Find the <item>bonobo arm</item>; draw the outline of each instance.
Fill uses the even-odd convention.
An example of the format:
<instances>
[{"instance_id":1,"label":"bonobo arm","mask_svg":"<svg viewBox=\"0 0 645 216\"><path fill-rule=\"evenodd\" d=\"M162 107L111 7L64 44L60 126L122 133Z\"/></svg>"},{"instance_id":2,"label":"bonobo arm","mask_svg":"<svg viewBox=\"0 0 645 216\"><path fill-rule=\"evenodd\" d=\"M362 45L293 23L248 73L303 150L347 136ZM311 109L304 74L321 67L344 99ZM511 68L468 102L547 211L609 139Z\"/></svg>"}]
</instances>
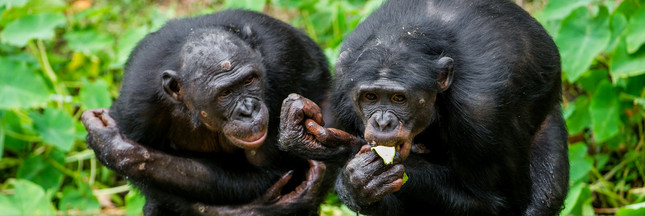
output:
<instances>
[{"instance_id":1,"label":"bonobo arm","mask_svg":"<svg viewBox=\"0 0 645 216\"><path fill-rule=\"evenodd\" d=\"M322 182L325 175L326 166L321 162L309 160L310 168L307 174L306 180L304 181L292 191L286 194L282 195L281 190L291 178L291 173L285 174L269 189L265 195L248 204L235 206L214 206L201 203L193 203L189 205L180 204L179 206L190 206L187 213L191 215L229 215L233 216L242 215L317 215L318 204L324 196L320 196Z\"/></svg>"},{"instance_id":2,"label":"bonobo arm","mask_svg":"<svg viewBox=\"0 0 645 216\"><path fill-rule=\"evenodd\" d=\"M369 150L368 146L364 146L361 150L344 168L338 178L336 186L336 191L342 201L354 210L364 214L383 215L404 215L410 212L418 211L443 206L461 206L450 212L436 212L440 215L497 215L509 213L507 207L508 201L503 198L493 184L498 183L499 169L481 166L479 170L469 170L461 172L459 177L455 170L462 169L431 163L420 154L412 154L402 163L395 158L393 165L385 165L374 152ZM401 177L404 171L408 176L408 180L403 186ZM484 172L489 180L484 181L481 176ZM472 186L471 182L478 182L478 186Z\"/></svg>"},{"instance_id":3,"label":"bonobo arm","mask_svg":"<svg viewBox=\"0 0 645 216\"><path fill-rule=\"evenodd\" d=\"M87 110L81 118L88 132L87 143L95 152L97 159L109 168L137 182L174 190L179 190L184 194L188 194L194 197L212 197L208 194L225 194L231 191L248 196L257 194L257 188L267 188L266 181L259 180L272 178L269 173L264 172L259 169L250 169L246 171L243 178L239 178L239 171L230 166L226 166L224 161L217 161L217 157L206 160L176 156L142 145L128 139L120 133L115 122L106 109ZM237 188L241 180L247 187Z\"/></svg>"},{"instance_id":4,"label":"bonobo arm","mask_svg":"<svg viewBox=\"0 0 645 216\"><path fill-rule=\"evenodd\" d=\"M312 101L293 92L283 101L280 119L280 136L279 141L281 149L308 159L327 161L346 161L349 157L351 153L356 151L367 142L346 132L333 128L324 128L323 116L320 107Z\"/></svg>"}]
</instances>

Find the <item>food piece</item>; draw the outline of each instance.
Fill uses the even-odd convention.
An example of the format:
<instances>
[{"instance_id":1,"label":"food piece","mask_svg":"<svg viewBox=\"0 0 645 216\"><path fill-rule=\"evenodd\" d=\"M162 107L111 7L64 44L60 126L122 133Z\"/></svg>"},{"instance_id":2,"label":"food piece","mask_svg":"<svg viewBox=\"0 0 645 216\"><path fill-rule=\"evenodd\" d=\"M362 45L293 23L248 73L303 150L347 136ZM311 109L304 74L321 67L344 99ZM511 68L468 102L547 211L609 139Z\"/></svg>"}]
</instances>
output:
<instances>
[{"instance_id":1,"label":"food piece","mask_svg":"<svg viewBox=\"0 0 645 216\"><path fill-rule=\"evenodd\" d=\"M395 147L391 146L392 147L384 146L378 146L370 148L373 150L383 159L385 165L388 165L392 163L395 155L396 150Z\"/></svg>"},{"instance_id":2,"label":"food piece","mask_svg":"<svg viewBox=\"0 0 645 216\"><path fill-rule=\"evenodd\" d=\"M401 184L403 185L407 182L408 178L408 177L407 173L404 172L402 179L403 183Z\"/></svg>"}]
</instances>

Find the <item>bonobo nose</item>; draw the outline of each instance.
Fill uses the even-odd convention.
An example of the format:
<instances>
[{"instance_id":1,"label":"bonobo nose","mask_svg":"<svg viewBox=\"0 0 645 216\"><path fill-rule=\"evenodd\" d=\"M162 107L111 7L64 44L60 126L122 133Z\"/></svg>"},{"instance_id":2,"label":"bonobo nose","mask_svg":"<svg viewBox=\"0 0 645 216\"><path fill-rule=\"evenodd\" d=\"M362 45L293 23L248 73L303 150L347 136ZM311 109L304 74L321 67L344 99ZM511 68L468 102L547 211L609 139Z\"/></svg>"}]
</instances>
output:
<instances>
[{"instance_id":1,"label":"bonobo nose","mask_svg":"<svg viewBox=\"0 0 645 216\"><path fill-rule=\"evenodd\" d=\"M389 112L383 112L379 111L375 113L374 113L370 121L374 128L377 128L381 130L381 132L388 132L394 130L398 124L398 118L393 114Z\"/></svg>"},{"instance_id":2,"label":"bonobo nose","mask_svg":"<svg viewBox=\"0 0 645 216\"><path fill-rule=\"evenodd\" d=\"M235 112L232 119L245 121L249 120L252 120L254 113L258 112L259 108L259 105L256 101L251 98L246 98L236 104Z\"/></svg>"}]
</instances>

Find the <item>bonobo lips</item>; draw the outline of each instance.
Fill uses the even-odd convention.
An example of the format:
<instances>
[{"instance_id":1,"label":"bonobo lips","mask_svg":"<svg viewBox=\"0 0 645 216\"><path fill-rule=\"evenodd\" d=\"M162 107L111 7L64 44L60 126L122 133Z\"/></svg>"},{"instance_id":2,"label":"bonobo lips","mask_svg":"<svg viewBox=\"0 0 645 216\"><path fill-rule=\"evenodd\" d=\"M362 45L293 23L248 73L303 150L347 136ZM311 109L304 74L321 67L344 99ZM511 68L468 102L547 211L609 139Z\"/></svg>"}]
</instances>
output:
<instances>
[{"instance_id":1,"label":"bonobo lips","mask_svg":"<svg viewBox=\"0 0 645 216\"><path fill-rule=\"evenodd\" d=\"M265 108L263 111L265 112L259 113L252 121L231 120L226 123L223 128L223 132L225 136L231 143L240 148L247 150L251 150L259 148L263 143L267 136L268 130L268 113Z\"/></svg>"},{"instance_id":2,"label":"bonobo lips","mask_svg":"<svg viewBox=\"0 0 645 216\"><path fill-rule=\"evenodd\" d=\"M384 132L376 130L369 126L365 130L364 136L367 142L368 143L377 146L392 146L396 147L397 155L394 157L400 156L403 162L407 157L409 155L412 144L413 137L410 131L403 128L399 121L399 126L396 131L388 132Z\"/></svg>"},{"instance_id":3,"label":"bonobo lips","mask_svg":"<svg viewBox=\"0 0 645 216\"><path fill-rule=\"evenodd\" d=\"M256 149L260 147L263 143L267 136L267 133L266 126L263 131L254 133L251 136L240 138L230 135L225 134L228 139L235 145L243 149Z\"/></svg>"}]
</instances>

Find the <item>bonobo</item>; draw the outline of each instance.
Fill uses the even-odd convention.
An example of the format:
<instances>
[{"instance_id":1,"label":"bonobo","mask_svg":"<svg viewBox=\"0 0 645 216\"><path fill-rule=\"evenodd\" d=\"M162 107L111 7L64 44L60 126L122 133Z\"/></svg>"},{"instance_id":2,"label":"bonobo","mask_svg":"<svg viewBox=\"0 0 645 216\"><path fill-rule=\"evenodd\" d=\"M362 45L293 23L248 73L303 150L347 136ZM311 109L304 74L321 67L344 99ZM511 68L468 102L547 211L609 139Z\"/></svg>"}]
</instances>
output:
<instances>
[{"instance_id":1,"label":"bonobo","mask_svg":"<svg viewBox=\"0 0 645 216\"><path fill-rule=\"evenodd\" d=\"M385 215L411 215L421 212L432 215L556 215L562 207L567 190L568 174L567 134L560 110L561 94L560 59L557 47L541 25L526 12L509 0L389 0L365 20L344 40L337 64L332 103L338 116L338 124L343 131L321 127L320 112L315 103L301 97L285 101L286 113L294 113L292 120L281 122L281 130L291 133L291 142L280 143L283 149L293 149L314 158L325 158L316 153L321 151L341 157L348 151L354 151L341 171L336 182L336 192L349 207L364 214ZM387 165L370 148L375 145L395 147L394 164ZM403 184L404 173L410 178Z\"/></svg>"},{"instance_id":2,"label":"bonobo","mask_svg":"<svg viewBox=\"0 0 645 216\"><path fill-rule=\"evenodd\" d=\"M92 110L85 112L82 118L89 133L86 140L101 162L127 178L145 194L147 202L144 209L145 215L186 214L246 215L251 214L278 215L304 215L315 214L327 191L334 183L334 175L325 175L326 165L317 161L309 161L279 150L277 132L281 101L293 92L312 98L317 104L324 98L329 84L330 76L325 56L315 43L303 33L280 21L259 13L240 10L231 10L197 17L173 20L157 31L146 36L137 46L127 62L120 95L110 110Z\"/></svg>"}]
</instances>

